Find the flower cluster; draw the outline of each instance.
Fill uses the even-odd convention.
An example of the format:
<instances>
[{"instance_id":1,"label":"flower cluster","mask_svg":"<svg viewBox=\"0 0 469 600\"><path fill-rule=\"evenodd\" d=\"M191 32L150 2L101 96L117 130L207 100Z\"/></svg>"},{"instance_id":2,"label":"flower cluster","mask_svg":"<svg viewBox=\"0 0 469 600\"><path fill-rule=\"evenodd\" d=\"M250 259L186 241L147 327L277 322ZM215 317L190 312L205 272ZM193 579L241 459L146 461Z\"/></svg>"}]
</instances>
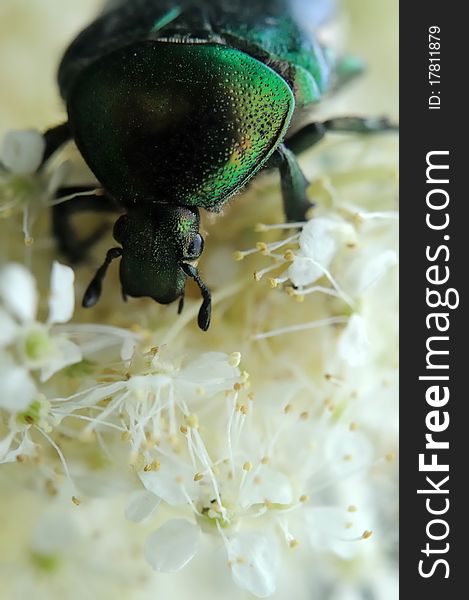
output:
<instances>
[{"instance_id":1,"label":"flower cluster","mask_svg":"<svg viewBox=\"0 0 469 600\"><path fill-rule=\"evenodd\" d=\"M289 224L257 224L256 231L260 232L285 231L297 226L298 232L270 243L258 242L254 248L235 252L234 260L242 260L247 256L258 253L272 261L271 265L254 273L255 280L260 281L265 275L280 272L276 277L269 277L269 283L272 288L282 287L288 294L299 302L303 302L306 296L313 294L321 294L339 299L343 307L343 315L334 317L330 324L348 323L347 330L341 338L340 353L353 367L366 361L367 340L364 321L360 312L369 292L386 274L389 269L397 264L397 254L394 248L397 231L397 213L393 211L368 211L358 207L342 206L339 202L333 212L320 210L308 222ZM312 322L290 327L291 332L318 325ZM267 332L257 337L288 333L288 328L277 332Z\"/></svg>"},{"instance_id":2,"label":"flower cluster","mask_svg":"<svg viewBox=\"0 0 469 600\"><path fill-rule=\"evenodd\" d=\"M69 366L82 363L85 357L94 354L97 350L135 341L136 336L128 332L111 327L103 329L97 328L98 340L93 333L94 340L87 336L87 328L79 325L71 326L58 326L69 321L73 315L75 302L73 282L74 274L71 268L54 261L50 280L48 317L45 324L37 320L38 302L38 293L35 280L29 271L20 264L10 263L0 268L0 376L2 384L0 399L0 410L9 415L9 432L0 443L0 463L10 462L35 455L36 447L30 437L31 426L40 431L46 436L61 420L61 414L44 394L52 377Z\"/></svg>"},{"instance_id":3,"label":"flower cluster","mask_svg":"<svg viewBox=\"0 0 469 600\"><path fill-rule=\"evenodd\" d=\"M147 355L134 357L123 370L109 372L109 381L61 400L63 410L98 409L106 399L106 405L87 426L88 431L120 425L124 439L131 445L133 466L143 486L131 496L126 512L129 519L139 521L149 518L164 505L175 517L167 519L148 539L145 548L146 558L156 571L176 572L185 566L196 554L203 534L219 536L225 548L228 565L236 584L261 598L275 592L282 542L286 549L295 549L300 541L318 546L328 544L339 553L350 553L350 541L367 538L369 533L357 519L353 508L325 506L312 502L311 497L353 472L361 471L371 464L372 452L366 438L351 425L334 421L334 408L326 402L317 412L305 410L309 403L302 395L301 385L290 395L302 403L297 407L269 395L256 399L249 391L249 377L238 369L240 354L203 353L197 358L181 365L168 359L165 350L155 349Z\"/></svg>"},{"instance_id":4,"label":"flower cluster","mask_svg":"<svg viewBox=\"0 0 469 600\"><path fill-rule=\"evenodd\" d=\"M325 174L312 182L309 193L315 205L309 221L285 225L268 181L247 192L245 205L229 207L230 226L221 231L208 223L208 248L202 266L214 291L214 322L209 332L201 334L193 320L200 302L187 295L185 313L179 317L147 300L132 300L123 308L112 298L99 315L99 324L90 324L75 306L74 270L57 262L52 244L32 247L35 278L25 264L5 261L0 264L0 464L0 498L20 525L5 527L5 539L14 560L19 576L5 588L12 599L35 596L151 598L184 596L193 588L195 597L248 597L300 598L385 598L379 580L394 590L395 577L389 558L394 553L393 535L385 535L394 522L392 467L395 449L397 359L396 314L397 222L392 142L378 139L371 144L355 138L337 143L311 159L312 169ZM31 244L31 220L46 217L40 209L71 198L55 198L67 175L67 166L37 171L44 154L44 139L35 131L7 133L0 149L0 226L15 222L15 212L23 212L22 229ZM82 290L87 280L78 268L76 286ZM237 273L228 284L227 272Z\"/></svg>"}]
</instances>

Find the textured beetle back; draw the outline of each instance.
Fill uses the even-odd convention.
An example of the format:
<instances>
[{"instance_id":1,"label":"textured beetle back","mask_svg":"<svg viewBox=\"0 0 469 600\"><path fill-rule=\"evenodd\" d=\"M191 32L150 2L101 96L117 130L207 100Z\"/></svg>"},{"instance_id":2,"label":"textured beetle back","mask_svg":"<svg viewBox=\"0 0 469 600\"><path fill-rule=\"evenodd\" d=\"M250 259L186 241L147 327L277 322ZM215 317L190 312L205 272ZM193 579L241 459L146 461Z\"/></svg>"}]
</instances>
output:
<instances>
[{"instance_id":1,"label":"textured beetle back","mask_svg":"<svg viewBox=\"0 0 469 600\"><path fill-rule=\"evenodd\" d=\"M124 203L162 202L171 204L200 206L213 211L219 210L224 201L246 183L266 161L284 135L294 108L293 95L286 82L269 67L240 51L220 45L146 41L127 46L105 56L82 72L70 94L68 107L71 126L79 149L101 183L110 193Z\"/></svg>"}]
</instances>

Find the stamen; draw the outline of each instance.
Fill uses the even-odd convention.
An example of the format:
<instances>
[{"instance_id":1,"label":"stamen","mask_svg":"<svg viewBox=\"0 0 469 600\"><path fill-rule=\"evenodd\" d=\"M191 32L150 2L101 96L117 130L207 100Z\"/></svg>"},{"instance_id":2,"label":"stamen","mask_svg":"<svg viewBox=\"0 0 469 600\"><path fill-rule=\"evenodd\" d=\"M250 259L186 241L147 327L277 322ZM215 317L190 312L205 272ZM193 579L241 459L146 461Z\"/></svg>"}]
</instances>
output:
<instances>
[{"instance_id":1,"label":"stamen","mask_svg":"<svg viewBox=\"0 0 469 600\"><path fill-rule=\"evenodd\" d=\"M267 224L259 223L255 225L254 230L256 232L266 232L272 230L281 230L297 228L301 228L305 225L307 221L303 221L301 222L292 222L271 224Z\"/></svg>"},{"instance_id":2,"label":"stamen","mask_svg":"<svg viewBox=\"0 0 469 600\"><path fill-rule=\"evenodd\" d=\"M96 188L91 190L80 192L76 192L56 199L49 203L50 206L55 206L68 201L74 199L78 197L95 196L103 195L103 192L101 188Z\"/></svg>"},{"instance_id":3,"label":"stamen","mask_svg":"<svg viewBox=\"0 0 469 600\"><path fill-rule=\"evenodd\" d=\"M279 264L274 264L259 271L253 273L255 281L260 281L264 275L270 272L279 268Z\"/></svg>"},{"instance_id":4,"label":"stamen","mask_svg":"<svg viewBox=\"0 0 469 600\"><path fill-rule=\"evenodd\" d=\"M36 426L36 430L40 432L46 439L51 445L57 453L64 470L65 475L67 479L71 485L73 490L76 491L76 487L72 478L66 462L65 457L58 445L54 441L42 428Z\"/></svg>"},{"instance_id":5,"label":"stamen","mask_svg":"<svg viewBox=\"0 0 469 600\"><path fill-rule=\"evenodd\" d=\"M259 340L286 334L309 330L332 325L345 324L349 321L349 317L344 316L340 317L333 317L307 323L285 327L254 335L251 339L254 340Z\"/></svg>"}]
</instances>

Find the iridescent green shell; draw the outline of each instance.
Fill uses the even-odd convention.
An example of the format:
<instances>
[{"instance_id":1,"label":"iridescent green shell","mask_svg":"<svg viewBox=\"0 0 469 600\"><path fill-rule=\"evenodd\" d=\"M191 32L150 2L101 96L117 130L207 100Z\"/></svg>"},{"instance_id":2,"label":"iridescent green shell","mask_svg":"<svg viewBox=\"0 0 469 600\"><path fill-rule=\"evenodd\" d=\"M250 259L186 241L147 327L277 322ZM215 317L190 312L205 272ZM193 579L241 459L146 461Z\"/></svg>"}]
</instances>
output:
<instances>
[{"instance_id":1,"label":"iridescent green shell","mask_svg":"<svg viewBox=\"0 0 469 600\"><path fill-rule=\"evenodd\" d=\"M223 201L242 187L251 176L261 168L284 136L294 109L293 93L285 80L269 67L245 53L227 46L212 44L187 44L147 40L127 45L108 54L86 67L76 79L69 95L68 109L73 135L79 149L95 175L107 191L125 204L151 202L198 206L215 211L219 210Z\"/></svg>"},{"instance_id":2,"label":"iridescent green shell","mask_svg":"<svg viewBox=\"0 0 469 600\"><path fill-rule=\"evenodd\" d=\"M297 106L302 107L308 104L318 102L330 84L332 66L330 58L325 49L320 46L312 36L308 34L287 14L254 24L238 20L229 22L222 26L223 35L228 35L231 42L235 41L238 47L244 48L253 55L257 55L283 75L291 85L294 93Z\"/></svg>"},{"instance_id":3,"label":"iridescent green shell","mask_svg":"<svg viewBox=\"0 0 469 600\"><path fill-rule=\"evenodd\" d=\"M105 189L123 203L158 202L202 207L215 212L262 167L285 136L295 111L318 101L331 85L332 73L336 66L312 33L305 30L298 9L308 5L310 13L322 14L317 24L330 12L330 0L113 0L107 11L77 37L65 54L59 72L59 82L62 94L67 102L72 133L83 156Z\"/></svg>"},{"instance_id":4,"label":"iridescent green shell","mask_svg":"<svg viewBox=\"0 0 469 600\"><path fill-rule=\"evenodd\" d=\"M270 65L280 74L286 77L293 89L296 101L299 106L318 101L331 84L336 64L332 55L318 43L315 32L334 12L334 0L111 0L106 13L78 36L67 51L60 67L59 82L63 96L68 97L71 82L84 67L105 53L126 43L150 36L154 38L177 39L203 38L210 42L222 40Z\"/></svg>"}]
</instances>

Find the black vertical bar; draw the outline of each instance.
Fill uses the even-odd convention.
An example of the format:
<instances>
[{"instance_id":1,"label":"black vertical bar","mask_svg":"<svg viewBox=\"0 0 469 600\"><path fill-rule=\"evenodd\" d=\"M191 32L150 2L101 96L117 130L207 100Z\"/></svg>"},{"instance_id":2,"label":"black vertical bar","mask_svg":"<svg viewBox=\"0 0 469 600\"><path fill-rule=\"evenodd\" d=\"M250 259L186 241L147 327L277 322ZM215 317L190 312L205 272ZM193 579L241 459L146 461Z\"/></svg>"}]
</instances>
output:
<instances>
[{"instance_id":1,"label":"black vertical bar","mask_svg":"<svg viewBox=\"0 0 469 600\"><path fill-rule=\"evenodd\" d=\"M465 46L467 24L463 14L464 3L429 0L419 3L400 2L401 208L401 478L400 489L401 519L400 570L402 598L451 599L467 597L466 532L469 528L463 511L467 504L469 436L466 406L469 401L465 377L469 369L468 326L465 321L467 303L469 195L464 181L469 170L465 165L469 140L467 118L469 103L466 98L467 54ZM432 459L441 470L430 471ZM432 354L437 350L449 353Z\"/></svg>"}]
</instances>

